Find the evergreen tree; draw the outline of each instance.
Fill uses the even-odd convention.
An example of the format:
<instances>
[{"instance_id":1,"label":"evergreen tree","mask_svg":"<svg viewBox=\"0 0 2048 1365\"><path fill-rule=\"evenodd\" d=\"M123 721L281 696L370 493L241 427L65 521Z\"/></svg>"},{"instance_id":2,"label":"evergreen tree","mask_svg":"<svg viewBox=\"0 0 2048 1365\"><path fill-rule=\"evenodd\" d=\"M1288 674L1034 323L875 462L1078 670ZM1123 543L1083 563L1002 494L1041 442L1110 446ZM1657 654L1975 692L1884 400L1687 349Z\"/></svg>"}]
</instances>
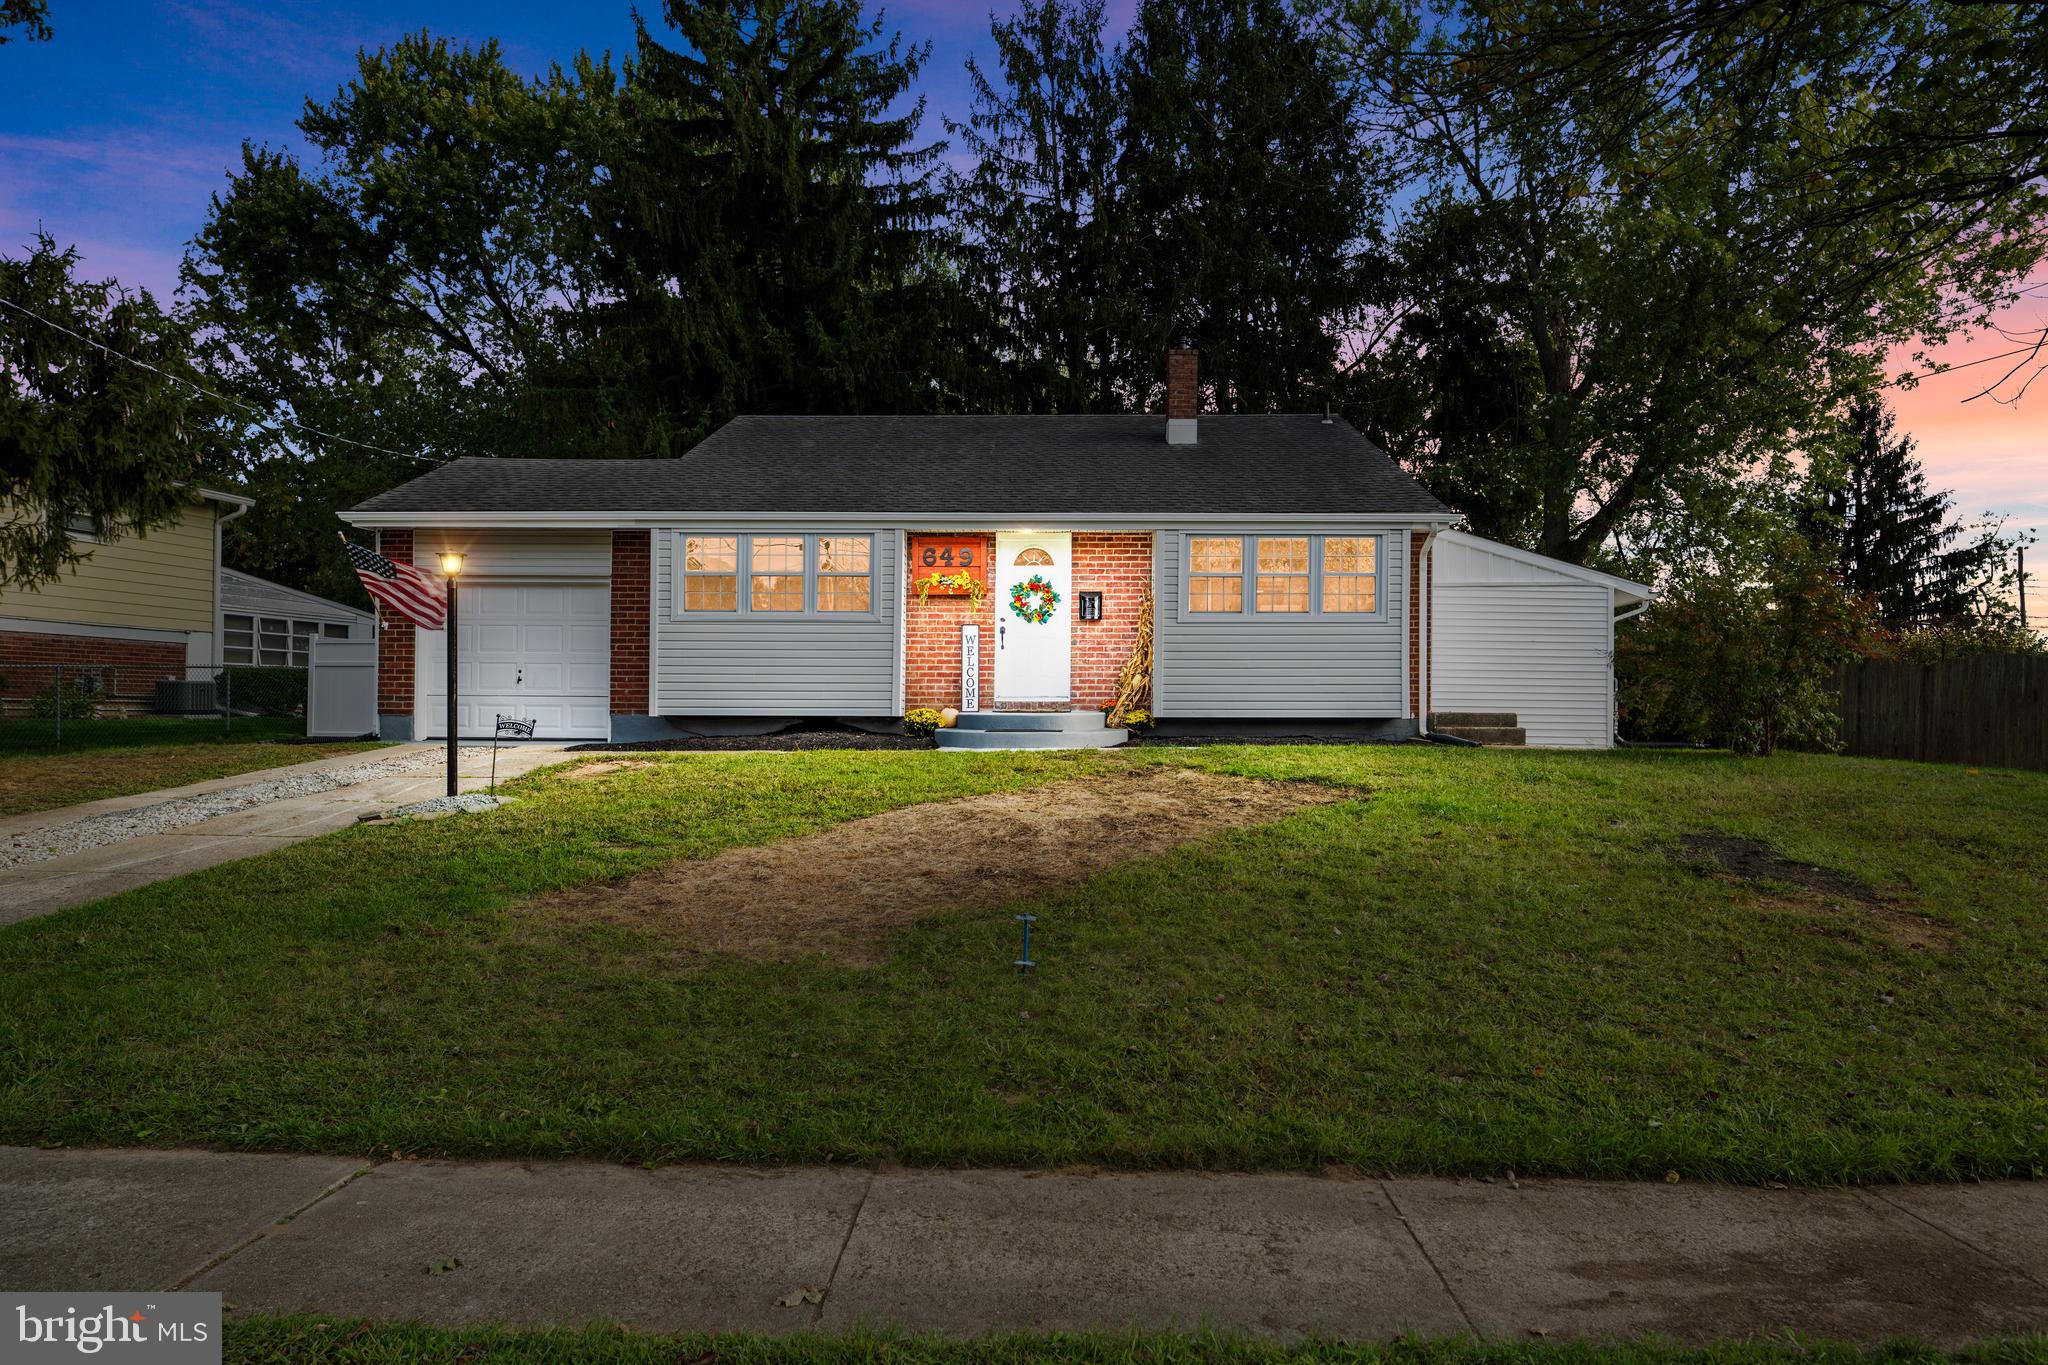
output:
<instances>
[{"instance_id":1,"label":"evergreen tree","mask_svg":"<svg viewBox=\"0 0 2048 1365\"><path fill-rule=\"evenodd\" d=\"M1929 488L1910 435L1895 432L1895 417L1876 394L1862 394L1850 401L1845 422L1845 450L1839 460L1817 460L1812 477L1814 498L1802 517L1808 535L1832 554L1845 585L1875 602L1882 624L1899 631L1956 623L1978 614L1985 599L1982 589L2004 559L2006 544L1989 531L1972 538L1972 528L1953 521L1950 494Z\"/></svg>"},{"instance_id":2,"label":"evergreen tree","mask_svg":"<svg viewBox=\"0 0 2048 1365\"><path fill-rule=\"evenodd\" d=\"M1015 18L990 21L997 59L992 73L968 58L973 108L967 124L947 123L975 159L972 170L948 178L966 284L988 330L986 344L1000 378L990 404L1012 410L1062 412L1117 411L1127 404L1115 381L1130 364L1124 352L1131 329L1118 215L1118 159L1121 125L1114 52L1105 52L1102 0L1025 0Z\"/></svg>"},{"instance_id":3,"label":"evergreen tree","mask_svg":"<svg viewBox=\"0 0 2048 1365\"><path fill-rule=\"evenodd\" d=\"M929 52L928 46L907 48L864 19L858 0L670 0L663 12L681 43L668 47L640 22L637 60L628 75L604 215L627 301L623 310L654 417L654 448L673 454L736 414L932 410L955 402L945 384L955 288L941 249L935 162L944 145L918 143L923 100L901 107Z\"/></svg>"},{"instance_id":4,"label":"evergreen tree","mask_svg":"<svg viewBox=\"0 0 2048 1365\"><path fill-rule=\"evenodd\" d=\"M204 458L219 447L220 406L196 392L189 334L180 320L162 311L147 291L127 292L115 282L75 279L76 249L61 249L40 233L24 259L0 258L0 507L0 589L31 589L47 584L91 552L78 543L79 530L101 539L144 533L175 519L190 505Z\"/></svg>"},{"instance_id":5,"label":"evergreen tree","mask_svg":"<svg viewBox=\"0 0 2048 1365\"><path fill-rule=\"evenodd\" d=\"M1147 325L1132 348L1150 367L1173 340L1200 347L1205 384L1222 412L1309 407L1330 393L1341 337L1356 314L1377 264L1373 241L1385 199L1375 158L1352 126L1357 104L1337 55L1284 0L1144 0L1120 65L1127 118L1121 174L1137 289Z\"/></svg>"}]
</instances>

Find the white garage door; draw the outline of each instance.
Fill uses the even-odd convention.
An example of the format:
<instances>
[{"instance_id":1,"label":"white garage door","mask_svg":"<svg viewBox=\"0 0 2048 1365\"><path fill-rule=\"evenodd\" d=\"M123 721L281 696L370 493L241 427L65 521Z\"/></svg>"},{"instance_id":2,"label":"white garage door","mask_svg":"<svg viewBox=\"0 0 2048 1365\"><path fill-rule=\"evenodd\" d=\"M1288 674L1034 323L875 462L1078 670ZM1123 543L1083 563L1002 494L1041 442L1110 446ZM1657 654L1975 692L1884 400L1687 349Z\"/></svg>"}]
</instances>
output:
<instances>
[{"instance_id":1,"label":"white garage door","mask_svg":"<svg viewBox=\"0 0 2048 1365\"><path fill-rule=\"evenodd\" d=\"M458 651L460 734L464 737L490 738L498 715L537 720L537 739L604 739L609 737L609 587L603 583L499 584L472 582L460 585ZM446 736L445 631L417 632L416 714L424 718L424 738Z\"/></svg>"}]
</instances>

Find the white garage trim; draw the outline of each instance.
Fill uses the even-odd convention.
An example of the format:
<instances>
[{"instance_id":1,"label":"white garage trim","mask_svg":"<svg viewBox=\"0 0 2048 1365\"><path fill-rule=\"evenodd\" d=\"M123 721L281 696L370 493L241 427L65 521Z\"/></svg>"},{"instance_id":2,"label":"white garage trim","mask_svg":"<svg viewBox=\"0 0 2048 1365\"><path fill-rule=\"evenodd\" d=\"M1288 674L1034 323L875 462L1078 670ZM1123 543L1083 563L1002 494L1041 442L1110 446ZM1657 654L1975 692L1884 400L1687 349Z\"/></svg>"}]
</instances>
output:
<instances>
[{"instance_id":1,"label":"white garage trim","mask_svg":"<svg viewBox=\"0 0 2048 1365\"><path fill-rule=\"evenodd\" d=\"M1513 712L1531 744L1565 747L1606 747L1612 743L1615 723L1612 665L1616 611L1649 603L1652 591L1644 585L1459 532L1443 532L1432 549L1430 630L1431 704L1435 712Z\"/></svg>"}]
</instances>

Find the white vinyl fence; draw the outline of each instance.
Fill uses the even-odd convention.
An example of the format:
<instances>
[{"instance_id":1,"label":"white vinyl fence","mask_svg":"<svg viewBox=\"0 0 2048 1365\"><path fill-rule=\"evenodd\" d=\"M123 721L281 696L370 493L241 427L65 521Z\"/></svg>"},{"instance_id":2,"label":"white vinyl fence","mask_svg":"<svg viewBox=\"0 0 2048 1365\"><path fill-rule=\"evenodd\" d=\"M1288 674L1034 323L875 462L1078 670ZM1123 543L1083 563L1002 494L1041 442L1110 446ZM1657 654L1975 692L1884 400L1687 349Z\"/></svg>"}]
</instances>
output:
<instances>
[{"instance_id":1,"label":"white vinyl fence","mask_svg":"<svg viewBox=\"0 0 2048 1365\"><path fill-rule=\"evenodd\" d=\"M377 695L377 641L318 638L312 641L307 684L306 733L311 738L356 738L378 732Z\"/></svg>"}]
</instances>

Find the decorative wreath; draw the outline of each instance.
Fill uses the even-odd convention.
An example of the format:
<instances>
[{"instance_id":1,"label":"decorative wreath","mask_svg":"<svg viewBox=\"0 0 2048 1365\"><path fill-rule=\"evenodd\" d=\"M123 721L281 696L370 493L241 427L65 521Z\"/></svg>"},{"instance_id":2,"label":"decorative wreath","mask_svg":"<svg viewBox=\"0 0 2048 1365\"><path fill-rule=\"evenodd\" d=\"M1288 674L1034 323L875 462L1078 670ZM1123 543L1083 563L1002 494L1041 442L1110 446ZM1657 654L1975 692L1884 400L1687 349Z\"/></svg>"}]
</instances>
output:
<instances>
[{"instance_id":1,"label":"decorative wreath","mask_svg":"<svg viewBox=\"0 0 2048 1365\"><path fill-rule=\"evenodd\" d=\"M1053 615L1061 597L1043 575L1035 574L1023 582L1013 585L1010 591L1010 607L1013 613L1028 623L1038 624L1048 621Z\"/></svg>"}]
</instances>

